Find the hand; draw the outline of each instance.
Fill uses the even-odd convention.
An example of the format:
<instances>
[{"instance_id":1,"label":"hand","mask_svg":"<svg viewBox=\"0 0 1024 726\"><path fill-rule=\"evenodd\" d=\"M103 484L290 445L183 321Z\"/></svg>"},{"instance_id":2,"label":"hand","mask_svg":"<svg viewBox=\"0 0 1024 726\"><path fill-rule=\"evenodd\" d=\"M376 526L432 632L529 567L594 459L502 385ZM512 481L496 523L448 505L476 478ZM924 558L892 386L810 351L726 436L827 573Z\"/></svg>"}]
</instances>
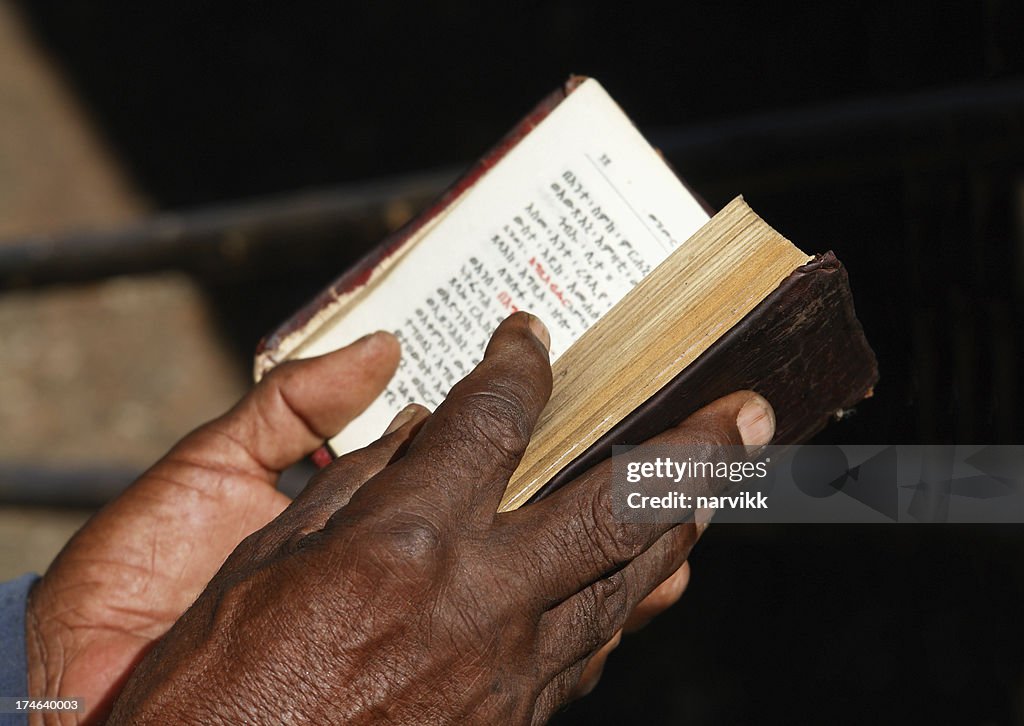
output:
<instances>
[{"instance_id":1,"label":"hand","mask_svg":"<svg viewBox=\"0 0 1024 726\"><path fill-rule=\"evenodd\" d=\"M545 348L529 328L536 320L520 313L507 319L494 335L482 363L455 388L433 416L416 407L406 411L377 443L341 458L317 475L293 504L234 551L200 597L141 662L116 703L110 723L220 723L296 721L318 723L542 723L571 694L592 655L613 637L639 602L681 566L696 537L696 525L631 525L614 521L607 461L542 501L510 513L494 513L550 392L551 373ZM764 444L771 437L771 410L758 395L741 391L711 405L654 441L705 445ZM753 410L758 424L739 428Z\"/></svg>"},{"instance_id":2,"label":"hand","mask_svg":"<svg viewBox=\"0 0 1024 726\"><path fill-rule=\"evenodd\" d=\"M398 363L398 342L389 334L376 334L331 355L283 365L262 381L231 412L193 432L111 504L98 513L67 545L32 592L26 614L30 693L35 697L82 697L87 705L84 721L101 721L131 670L155 641L163 635L196 598L227 557L245 537L269 523L289 505L290 499L274 489L280 471L310 453L357 415L382 391Z\"/></svg>"}]
</instances>

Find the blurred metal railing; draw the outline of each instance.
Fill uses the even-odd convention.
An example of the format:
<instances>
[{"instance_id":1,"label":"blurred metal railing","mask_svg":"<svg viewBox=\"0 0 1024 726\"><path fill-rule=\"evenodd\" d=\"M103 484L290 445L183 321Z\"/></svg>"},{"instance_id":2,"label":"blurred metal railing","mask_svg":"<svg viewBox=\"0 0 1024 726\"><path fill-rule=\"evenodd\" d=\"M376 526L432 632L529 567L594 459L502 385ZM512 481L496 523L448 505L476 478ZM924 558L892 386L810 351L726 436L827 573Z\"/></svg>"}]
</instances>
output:
<instances>
[{"instance_id":1,"label":"blurred metal railing","mask_svg":"<svg viewBox=\"0 0 1024 726\"><path fill-rule=\"evenodd\" d=\"M899 97L868 99L813 108L782 111L692 127L653 129L647 135L696 188L715 205L740 192L772 198L788 219L800 218L805 193L825 185L840 190L883 178L894 184L905 218L888 229L899 248L879 250L876 243L844 251L844 259L861 267L855 283L859 311L882 358L883 379L877 404L888 422L907 415L916 440L944 442L953 434L968 442L989 431L991 444L1011 440L1021 426L1015 407L1023 388L1017 383L1024 265L1019 231L1011 232L1006 212L1007 179L1024 179L1024 78L992 85L945 89ZM181 213L163 213L124 228L28 237L0 242L0 290L172 269L186 270L207 280L230 281L271 277L288 268L307 270L322 260L332 275L428 203L456 177L460 169L452 168ZM40 466L0 467L0 502L88 507L102 503L133 479L134 471L97 468L72 472ZM968 196L980 177L989 186L998 182L1002 201L952 214L964 227L953 227L940 213L945 191ZM983 246L963 243L969 233L987 241ZM874 263L884 270L871 279L866 274ZM873 285L880 299L862 294ZM963 340L984 342L970 348ZM984 295L983 307L972 303Z\"/></svg>"}]
</instances>

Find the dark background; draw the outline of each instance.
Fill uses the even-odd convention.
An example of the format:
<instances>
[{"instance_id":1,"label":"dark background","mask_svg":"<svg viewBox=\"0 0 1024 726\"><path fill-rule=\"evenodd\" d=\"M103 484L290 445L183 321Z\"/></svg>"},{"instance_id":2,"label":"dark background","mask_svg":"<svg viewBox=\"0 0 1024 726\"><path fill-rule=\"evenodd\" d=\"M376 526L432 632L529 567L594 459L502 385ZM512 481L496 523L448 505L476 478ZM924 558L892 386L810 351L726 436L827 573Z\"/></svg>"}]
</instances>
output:
<instances>
[{"instance_id":1,"label":"dark background","mask_svg":"<svg viewBox=\"0 0 1024 726\"><path fill-rule=\"evenodd\" d=\"M833 248L849 269L860 318L879 357L882 382L853 419L829 428L820 440L847 443L1020 443L1023 394L1019 380L1024 260L1024 15L1021 2L701 3L407 3L385 0L367 4L132 2L19 3L141 188L164 209L183 209L469 162L572 71L597 77L699 193L717 207L739 192L771 223L809 252ZM1024 629L1021 625L1024 541L1019 528L924 526L711 528L693 556L694 582L680 606L619 649L597 692L562 714L559 723L1024 723ZM279 270L202 281L244 366L258 338L370 244L339 241L337 249L315 260L283 259Z\"/></svg>"}]
</instances>

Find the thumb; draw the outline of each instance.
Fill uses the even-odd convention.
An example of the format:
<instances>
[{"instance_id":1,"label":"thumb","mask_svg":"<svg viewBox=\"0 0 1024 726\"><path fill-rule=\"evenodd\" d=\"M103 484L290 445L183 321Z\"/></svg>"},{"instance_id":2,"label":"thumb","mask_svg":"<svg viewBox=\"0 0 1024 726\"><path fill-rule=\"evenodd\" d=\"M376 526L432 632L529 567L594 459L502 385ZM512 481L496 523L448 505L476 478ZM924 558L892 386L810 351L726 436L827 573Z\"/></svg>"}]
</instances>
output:
<instances>
[{"instance_id":1,"label":"thumb","mask_svg":"<svg viewBox=\"0 0 1024 726\"><path fill-rule=\"evenodd\" d=\"M314 358L287 362L275 368L227 413L194 431L171 450L169 457L215 468L239 470L274 480L279 472L311 453L355 418L382 392L398 366L401 351L398 342L390 333L378 332L360 339L345 348Z\"/></svg>"}]
</instances>

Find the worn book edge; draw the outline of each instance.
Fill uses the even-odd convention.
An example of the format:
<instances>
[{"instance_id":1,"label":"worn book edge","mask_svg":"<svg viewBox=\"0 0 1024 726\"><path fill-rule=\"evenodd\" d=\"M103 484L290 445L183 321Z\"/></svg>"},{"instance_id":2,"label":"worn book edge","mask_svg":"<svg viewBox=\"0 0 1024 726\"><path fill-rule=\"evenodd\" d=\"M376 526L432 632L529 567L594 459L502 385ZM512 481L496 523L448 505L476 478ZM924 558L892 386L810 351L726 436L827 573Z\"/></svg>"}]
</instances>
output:
<instances>
[{"instance_id":1,"label":"worn book edge","mask_svg":"<svg viewBox=\"0 0 1024 726\"><path fill-rule=\"evenodd\" d=\"M738 196L644 279L553 364L553 393L537 424L534 434L498 508L503 512L525 504L552 477L699 357L714 341L744 318L797 268L812 259L766 223Z\"/></svg>"},{"instance_id":2,"label":"worn book edge","mask_svg":"<svg viewBox=\"0 0 1024 726\"><path fill-rule=\"evenodd\" d=\"M857 317L846 269L832 252L826 252L794 270L776 289L736 325L717 339L701 356L550 479L529 501L539 499L609 458L615 445L633 446L645 441L680 423L707 404L737 390L754 390L773 404L776 418L775 444L787 446L806 442L830 421L846 418L857 404L872 396L879 377L877 361Z\"/></svg>"}]
</instances>

